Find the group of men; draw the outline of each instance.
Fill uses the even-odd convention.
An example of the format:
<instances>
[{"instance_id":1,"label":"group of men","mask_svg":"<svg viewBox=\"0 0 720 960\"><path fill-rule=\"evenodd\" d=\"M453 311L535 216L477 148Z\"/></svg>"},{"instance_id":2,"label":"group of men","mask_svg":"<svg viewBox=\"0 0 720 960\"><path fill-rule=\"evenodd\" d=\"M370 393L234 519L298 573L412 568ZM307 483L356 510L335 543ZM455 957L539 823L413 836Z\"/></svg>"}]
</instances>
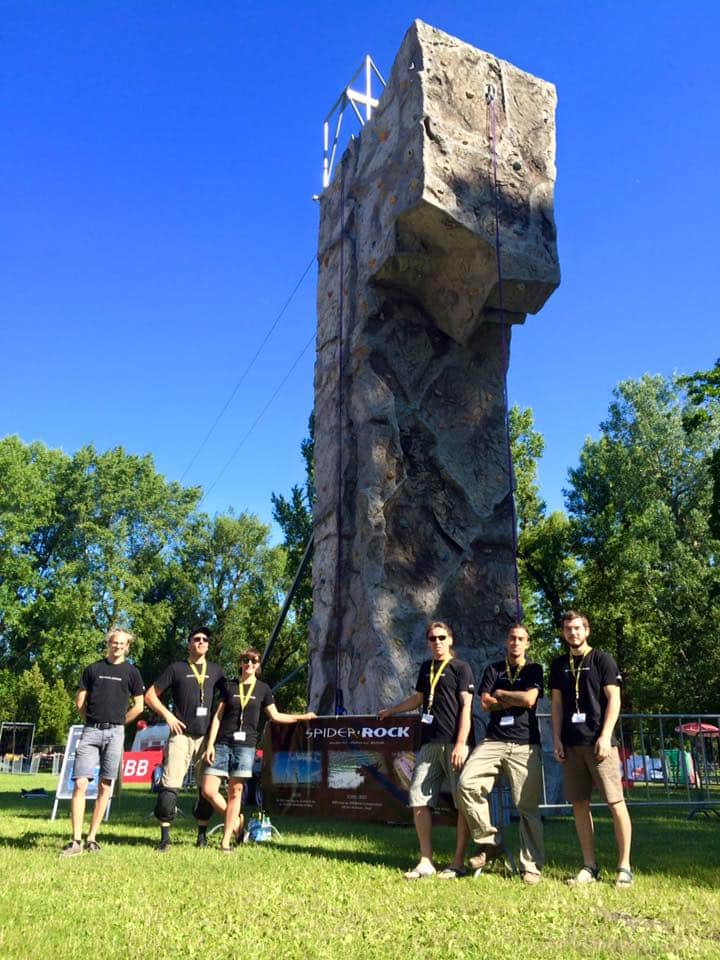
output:
<instances>
[{"instance_id":1,"label":"group of men","mask_svg":"<svg viewBox=\"0 0 720 960\"><path fill-rule=\"evenodd\" d=\"M146 692L139 670L125 660L133 638L126 630L112 629L106 637L106 657L83 671L75 703L85 725L76 749L71 806L72 839L62 850L62 856L99 852L96 834L104 816L121 761L124 741L124 728L140 714L146 704L164 720L170 732L164 756L163 770L154 811L162 829L158 850L165 852L170 848L170 826L176 814L176 798L191 765L200 765L213 715L213 707L225 681L223 668L206 659L212 631L199 626L188 637L187 659L171 663ZM196 846L207 846L207 826L214 810L223 818L226 810L226 798L219 790L208 797L199 792L194 812L198 827ZM87 788L99 766L99 787L88 833L84 842L82 836ZM162 697L168 691L175 712L163 703Z\"/></svg>"},{"instance_id":2,"label":"group of men","mask_svg":"<svg viewBox=\"0 0 720 960\"><path fill-rule=\"evenodd\" d=\"M542 666L527 659L530 640L526 627L516 623L507 634L506 657L486 667L479 690L481 706L490 716L484 740L475 747L472 714L474 682L471 666L453 655L453 631L443 622L433 621L426 631L431 657L421 665L414 693L396 705L380 710L380 719L415 709L421 709L421 741L408 797L421 850L418 863L404 875L411 881L434 875L451 880L469 873L464 860L470 838L477 847L467 864L476 873L505 852L487 800L499 776L505 774L519 818L521 877L528 886L540 882L545 859L542 821L539 810L542 776L540 733L535 710L544 690ZM155 810L161 829L159 851L168 851L178 792L191 765L215 759L208 755L208 733L212 726L214 701L228 685L221 667L207 659L211 630L199 626L188 637L187 658L168 665L146 692L138 669L126 660L133 636L116 628L106 636L107 656L84 670L75 701L85 725L76 750L71 816L72 838L62 852L63 856L99 852L96 834L103 819L122 757L124 729L147 705L167 723L170 731ZM551 707L554 755L562 765L566 799L571 803L584 864L568 882L579 887L596 882L599 876L590 803L593 786L597 787L611 811L618 853L616 887L629 887L633 881L630 865L631 823L622 790L618 750L613 731L619 716L621 675L612 656L589 646L590 626L585 615L571 610L562 616L561 629L567 651L554 659L550 667ZM207 846L207 825L214 810L226 819L224 843L240 830L238 787L239 772L228 769L233 801L231 811L218 785L222 772L212 767L209 782L216 788L200 791L194 812L198 824L197 847ZM458 810L455 854L450 865L438 873L432 859L432 813L447 778ZM99 789L87 837L82 838L87 788L99 766ZM260 656L243 658L243 677L252 696ZM279 714L266 694L268 716L290 723L297 715ZM223 710L222 700L211 729L216 737ZM168 692L173 704L172 712L162 699ZM233 731L234 739L246 738L242 730Z\"/></svg>"},{"instance_id":3,"label":"group of men","mask_svg":"<svg viewBox=\"0 0 720 960\"><path fill-rule=\"evenodd\" d=\"M413 709L421 709L421 743L410 788L410 801L420 848L419 862L404 877L414 880L435 875L445 880L466 876L465 853L470 838L477 847L467 864L477 875L490 861L505 856L500 834L491 819L488 798L499 777L505 774L519 818L520 870L523 883L533 886L540 882L545 861L543 826L539 809L542 781L541 740L536 710L544 691L543 668L526 657L531 642L526 627L516 623L507 634L505 658L486 667L479 690L481 706L490 716L484 740L474 747L471 717L474 683L471 666L453 656L453 635L449 625L436 620L426 629L431 658L421 665L414 693L396 705L379 711L381 719ZM590 803L593 786L597 787L611 812L617 847L616 888L627 888L634 882L630 864L631 824L623 794L619 754L613 732L620 713L621 676L612 655L589 646L590 626L584 614L571 610L563 615L560 628L568 651L553 659L550 670L551 708L554 756L562 765L566 800L570 801L584 864L568 883L581 887L599 880ZM448 780L458 812L456 849L451 864L438 873L433 862L431 833L432 813L444 781Z\"/></svg>"}]
</instances>

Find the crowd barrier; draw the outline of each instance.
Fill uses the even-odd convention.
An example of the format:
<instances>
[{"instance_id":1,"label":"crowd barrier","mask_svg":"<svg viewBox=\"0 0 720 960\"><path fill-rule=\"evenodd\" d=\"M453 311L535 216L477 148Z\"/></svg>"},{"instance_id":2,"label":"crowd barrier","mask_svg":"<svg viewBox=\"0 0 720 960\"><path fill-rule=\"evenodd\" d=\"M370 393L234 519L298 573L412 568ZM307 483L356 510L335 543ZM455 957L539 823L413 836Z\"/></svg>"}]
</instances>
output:
<instances>
[{"instance_id":1,"label":"crowd barrier","mask_svg":"<svg viewBox=\"0 0 720 960\"><path fill-rule=\"evenodd\" d=\"M628 805L635 807L680 806L689 808L689 815L720 815L720 714L659 714L631 713L621 715L616 731L621 762L624 793ZM561 765L554 759L550 714L538 713L541 734L543 759L543 791L542 808L548 812L567 813L570 808L563 795Z\"/></svg>"}]
</instances>

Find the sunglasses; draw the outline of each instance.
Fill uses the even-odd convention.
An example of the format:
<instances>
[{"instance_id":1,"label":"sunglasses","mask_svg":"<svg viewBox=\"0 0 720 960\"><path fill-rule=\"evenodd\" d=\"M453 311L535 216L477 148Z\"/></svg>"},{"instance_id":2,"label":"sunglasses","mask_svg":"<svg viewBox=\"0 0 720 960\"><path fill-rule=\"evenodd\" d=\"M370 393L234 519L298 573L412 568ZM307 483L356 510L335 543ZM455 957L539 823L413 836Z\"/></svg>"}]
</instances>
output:
<instances>
[{"instance_id":1,"label":"sunglasses","mask_svg":"<svg viewBox=\"0 0 720 960\"><path fill-rule=\"evenodd\" d=\"M440 641L444 641L448 639L447 635L434 635L429 637L428 638L429 642Z\"/></svg>"},{"instance_id":2,"label":"sunglasses","mask_svg":"<svg viewBox=\"0 0 720 960\"><path fill-rule=\"evenodd\" d=\"M247 656L242 656L239 661L243 664L260 664L260 659L258 658Z\"/></svg>"},{"instance_id":3,"label":"sunglasses","mask_svg":"<svg viewBox=\"0 0 720 960\"><path fill-rule=\"evenodd\" d=\"M209 641L207 637L201 636L199 637L192 637L190 642L197 643L209 643Z\"/></svg>"}]
</instances>

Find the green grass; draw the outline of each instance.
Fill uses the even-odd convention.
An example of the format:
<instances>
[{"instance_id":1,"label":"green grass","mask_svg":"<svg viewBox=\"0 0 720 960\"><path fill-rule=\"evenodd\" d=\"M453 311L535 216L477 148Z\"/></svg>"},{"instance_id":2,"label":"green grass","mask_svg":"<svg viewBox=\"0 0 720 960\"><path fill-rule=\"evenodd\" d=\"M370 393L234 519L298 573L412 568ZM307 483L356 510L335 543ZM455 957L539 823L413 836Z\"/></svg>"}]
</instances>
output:
<instances>
[{"instance_id":1,"label":"green grass","mask_svg":"<svg viewBox=\"0 0 720 960\"><path fill-rule=\"evenodd\" d=\"M159 830L148 814L154 802L147 792L127 788L100 835L102 854L60 860L57 853L69 836L68 803L62 803L58 821L49 822L50 802L20 799L20 787L42 785L52 791L54 778L0 776L0 958L22 958L173 958L316 960L437 960L441 958L521 958L527 960L586 958L664 958L682 960L720 958L720 819L685 820L683 810L667 816L657 810L634 814L636 883L632 890L617 892L611 882L615 851L608 819L597 816L598 847L604 882L589 889L571 890L562 881L580 865L572 821L562 818L546 821L546 843L549 859L543 883L533 889L497 872L474 880L405 882L400 875L417 857L412 829L277 818L282 837L271 844L243 847L230 857L219 853L217 833L209 850L195 850L193 820L176 820L173 850L163 857L154 850ZM450 828L436 829L437 861L447 863L454 838ZM516 849L516 829L511 827L507 839ZM189 796L180 804L189 810L193 802Z\"/></svg>"}]
</instances>

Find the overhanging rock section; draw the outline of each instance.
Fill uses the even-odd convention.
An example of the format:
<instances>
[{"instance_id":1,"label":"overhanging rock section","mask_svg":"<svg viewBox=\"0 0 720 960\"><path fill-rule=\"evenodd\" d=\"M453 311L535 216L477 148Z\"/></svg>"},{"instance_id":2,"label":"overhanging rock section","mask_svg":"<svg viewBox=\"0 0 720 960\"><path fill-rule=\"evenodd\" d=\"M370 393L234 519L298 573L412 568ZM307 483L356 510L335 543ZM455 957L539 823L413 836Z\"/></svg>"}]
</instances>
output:
<instances>
[{"instance_id":1,"label":"overhanging rock section","mask_svg":"<svg viewBox=\"0 0 720 960\"><path fill-rule=\"evenodd\" d=\"M433 617L453 625L457 652L479 669L501 651L508 626L515 618L514 559L504 385L512 324L539 310L559 283L553 208L555 87L417 20L405 37L375 116L344 154L333 181L321 196L315 401L317 502L315 510L314 609L310 641L310 704L317 712L332 713L338 688L349 713L371 712L411 691L418 663L425 656L424 625ZM502 287L499 282L496 245L496 212L500 238Z\"/></svg>"}]
</instances>

